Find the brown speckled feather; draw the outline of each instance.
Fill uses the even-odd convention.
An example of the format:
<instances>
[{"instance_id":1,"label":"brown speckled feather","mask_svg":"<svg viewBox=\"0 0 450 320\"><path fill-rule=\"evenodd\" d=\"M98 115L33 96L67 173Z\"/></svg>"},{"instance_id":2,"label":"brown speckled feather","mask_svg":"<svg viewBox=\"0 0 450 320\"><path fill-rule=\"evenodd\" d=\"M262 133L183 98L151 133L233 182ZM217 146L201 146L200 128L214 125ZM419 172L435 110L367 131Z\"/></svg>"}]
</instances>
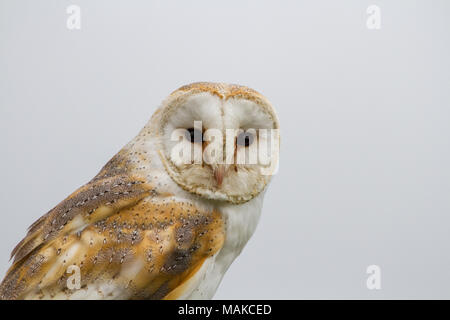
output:
<instances>
[{"instance_id":1,"label":"brown speckled feather","mask_svg":"<svg viewBox=\"0 0 450 320\"><path fill-rule=\"evenodd\" d=\"M67 288L68 267L74 265L80 267L81 277L81 290L97 290L96 295L105 298L145 299L170 297L175 298L174 293L176 288L187 280L201 265L206 258L215 254L222 246L224 239L224 230L222 218L217 212L203 212L190 203L176 201L169 195L160 195L152 185L139 178L127 173L126 166L121 166L120 154L113 158L91 182L82 187L37 221L30 227L28 235L13 250L14 262L0 286L0 299L76 298L78 293ZM104 286L112 281L116 289L109 293L105 291Z\"/></svg>"}]
</instances>

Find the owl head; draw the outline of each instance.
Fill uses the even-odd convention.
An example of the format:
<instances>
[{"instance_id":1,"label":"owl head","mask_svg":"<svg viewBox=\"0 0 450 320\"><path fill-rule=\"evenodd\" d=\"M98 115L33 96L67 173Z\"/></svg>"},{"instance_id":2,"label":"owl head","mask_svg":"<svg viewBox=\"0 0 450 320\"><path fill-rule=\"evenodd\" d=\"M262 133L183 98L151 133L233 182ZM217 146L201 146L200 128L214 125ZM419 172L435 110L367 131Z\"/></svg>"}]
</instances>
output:
<instances>
[{"instance_id":1,"label":"owl head","mask_svg":"<svg viewBox=\"0 0 450 320\"><path fill-rule=\"evenodd\" d=\"M252 199L264 190L278 165L279 125L275 111L268 100L262 95L248 87L218 83L194 83L180 88L172 93L164 102L154 115L151 122L158 138L159 155L170 177L183 189L206 199L242 203Z\"/></svg>"}]
</instances>

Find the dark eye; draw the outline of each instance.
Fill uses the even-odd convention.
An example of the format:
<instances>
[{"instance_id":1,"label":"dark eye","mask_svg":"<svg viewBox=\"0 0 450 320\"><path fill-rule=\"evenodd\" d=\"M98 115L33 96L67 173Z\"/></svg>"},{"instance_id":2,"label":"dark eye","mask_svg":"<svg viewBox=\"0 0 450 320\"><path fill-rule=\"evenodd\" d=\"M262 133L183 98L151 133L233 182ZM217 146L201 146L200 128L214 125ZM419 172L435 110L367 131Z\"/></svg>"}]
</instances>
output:
<instances>
[{"instance_id":1,"label":"dark eye","mask_svg":"<svg viewBox=\"0 0 450 320\"><path fill-rule=\"evenodd\" d=\"M254 139L254 135L248 132L241 132L237 137L237 145L246 147L250 146L253 143Z\"/></svg>"},{"instance_id":2,"label":"dark eye","mask_svg":"<svg viewBox=\"0 0 450 320\"><path fill-rule=\"evenodd\" d=\"M201 143L203 140L202 133L200 130L193 128L189 128L186 132L186 139L192 143Z\"/></svg>"}]
</instances>

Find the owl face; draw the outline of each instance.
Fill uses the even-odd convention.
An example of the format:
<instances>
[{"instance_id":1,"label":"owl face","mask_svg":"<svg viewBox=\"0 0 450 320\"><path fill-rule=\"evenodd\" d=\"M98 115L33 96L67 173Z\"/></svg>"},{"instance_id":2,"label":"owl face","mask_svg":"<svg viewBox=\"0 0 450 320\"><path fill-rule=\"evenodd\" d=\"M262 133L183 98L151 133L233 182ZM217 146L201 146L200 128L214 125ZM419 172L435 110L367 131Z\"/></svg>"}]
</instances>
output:
<instances>
[{"instance_id":1,"label":"owl face","mask_svg":"<svg viewBox=\"0 0 450 320\"><path fill-rule=\"evenodd\" d=\"M275 113L268 100L255 91L243 86L209 83L196 83L179 89L170 95L161 108L155 115L153 120L157 125L157 133L160 138L159 152L163 163L172 179L184 189L207 199L228 201L234 203L246 202L260 193L266 186L277 165L278 155L278 121Z\"/></svg>"}]
</instances>

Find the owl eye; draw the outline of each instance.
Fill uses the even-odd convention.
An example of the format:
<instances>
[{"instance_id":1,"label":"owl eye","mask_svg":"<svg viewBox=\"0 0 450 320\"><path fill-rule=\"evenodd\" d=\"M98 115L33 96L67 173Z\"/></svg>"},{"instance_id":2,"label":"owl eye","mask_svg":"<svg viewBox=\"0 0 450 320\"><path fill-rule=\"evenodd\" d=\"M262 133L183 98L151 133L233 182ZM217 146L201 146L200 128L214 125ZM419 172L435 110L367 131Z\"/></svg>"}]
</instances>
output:
<instances>
[{"instance_id":1,"label":"owl eye","mask_svg":"<svg viewBox=\"0 0 450 320\"><path fill-rule=\"evenodd\" d=\"M186 132L186 139L192 143L201 143L203 140L202 133L200 130L193 128L189 128Z\"/></svg>"},{"instance_id":2,"label":"owl eye","mask_svg":"<svg viewBox=\"0 0 450 320\"><path fill-rule=\"evenodd\" d=\"M237 145L246 147L250 146L253 143L254 139L254 135L248 132L241 132L237 137Z\"/></svg>"}]
</instances>

